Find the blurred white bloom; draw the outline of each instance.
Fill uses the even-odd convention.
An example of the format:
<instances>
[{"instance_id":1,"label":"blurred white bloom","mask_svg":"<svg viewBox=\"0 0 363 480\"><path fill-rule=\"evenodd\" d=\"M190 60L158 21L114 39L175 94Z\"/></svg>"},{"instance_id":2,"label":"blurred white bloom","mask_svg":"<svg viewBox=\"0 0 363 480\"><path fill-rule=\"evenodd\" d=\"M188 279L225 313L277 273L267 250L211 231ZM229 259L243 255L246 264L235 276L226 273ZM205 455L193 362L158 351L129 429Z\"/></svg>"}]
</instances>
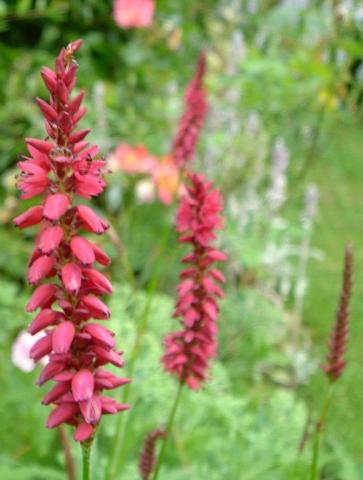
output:
<instances>
[{"instance_id":1,"label":"blurred white bloom","mask_svg":"<svg viewBox=\"0 0 363 480\"><path fill-rule=\"evenodd\" d=\"M32 347L41 337L45 335L44 332L40 332L34 335L31 335L25 331L21 331L13 342L11 354L11 360L14 365L21 370L25 372L31 372L35 367L35 362L29 357L29 353ZM47 363L47 359L43 359L40 363L45 364Z\"/></svg>"},{"instance_id":2,"label":"blurred white bloom","mask_svg":"<svg viewBox=\"0 0 363 480\"><path fill-rule=\"evenodd\" d=\"M138 181L135 187L135 193L138 203L142 204L147 203L152 203L155 198L155 187L153 181L150 179L145 179Z\"/></svg>"}]
</instances>

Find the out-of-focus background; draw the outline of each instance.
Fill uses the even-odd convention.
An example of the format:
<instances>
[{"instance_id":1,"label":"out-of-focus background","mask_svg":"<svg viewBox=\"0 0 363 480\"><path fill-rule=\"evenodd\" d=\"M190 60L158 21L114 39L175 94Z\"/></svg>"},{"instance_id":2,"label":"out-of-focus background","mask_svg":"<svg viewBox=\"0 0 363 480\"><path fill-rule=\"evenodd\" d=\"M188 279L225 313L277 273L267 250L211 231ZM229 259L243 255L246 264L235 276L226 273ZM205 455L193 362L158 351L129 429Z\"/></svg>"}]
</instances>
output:
<instances>
[{"instance_id":1,"label":"out-of-focus background","mask_svg":"<svg viewBox=\"0 0 363 480\"><path fill-rule=\"evenodd\" d=\"M28 337L23 333L31 317L23 312L30 291L25 281L26 266L34 238L34 231L18 231L10 220L33 202L19 202L15 187L16 163L25 150L24 137L44 137L42 119L33 98L47 95L39 74L42 65L51 66L60 48L73 39L83 38L84 44L77 57L80 64L78 86L86 89L88 113L81 125L92 128L91 140L99 145L110 165L109 188L94 206L111 221L113 234L101 240L113 259L111 274L116 290L110 302L113 313L112 323L128 361L138 325L148 315L148 327L143 337L130 400L132 412L125 415L126 440L119 479L137 479L138 454L147 431L163 424L176 384L159 366L163 335L178 325L171 316L181 254L175 235L164 234L173 227L175 172L168 154L183 106L183 91L192 75L200 49L207 53L209 113L194 166L212 179L225 196L225 226L219 237L220 247L230 255L225 270L228 280L219 323L219 355L215 362L210 381L200 393L187 392L181 406L162 478L173 480L265 480L305 479L310 457L309 431L313 428L326 388L326 380L319 366L323 360L338 298L344 247L348 239L354 243L356 268L347 369L335 388L322 457L322 476L326 480L358 480L363 478L363 385L362 208L363 162L363 6L359 0L158 0L153 18L135 17L131 26L114 14L112 0L0 0L0 419L0 479L5 480L64 480L64 459L57 431L43 428L49 408L39 405L43 391L34 385L39 370L26 359ZM103 479L108 453L112 450L115 421L110 417L103 420L95 453L95 479ZM155 171L145 173L144 164L152 157ZM74 455L79 459L79 445L73 445Z\"/></svg>"}]
</instances>

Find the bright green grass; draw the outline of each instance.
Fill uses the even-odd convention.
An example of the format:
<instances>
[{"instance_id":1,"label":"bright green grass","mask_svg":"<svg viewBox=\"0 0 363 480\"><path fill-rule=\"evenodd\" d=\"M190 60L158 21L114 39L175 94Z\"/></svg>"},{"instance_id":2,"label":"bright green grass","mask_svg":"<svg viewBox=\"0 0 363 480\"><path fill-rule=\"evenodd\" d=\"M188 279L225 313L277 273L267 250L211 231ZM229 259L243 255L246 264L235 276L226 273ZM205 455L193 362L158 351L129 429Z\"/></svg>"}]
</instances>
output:
<instances>
[{"instance_id":1,"label":"bright green grass","mask_svg":"<svg viewBox=\"0 0 363 480\"><path fill-rule=\"evenodd\" d=\"M312 261L309 270L310 284L305 306L304 321L310 327L315 347L315 354L324 356L326 349L326 341L333 322L340 284L344 245L347 240L353 240L355 255L355 281L352 306L351 329L348 358L348 366L343 376L336 386L336 393L329 420L329 435L343 442L347 451L363 466L363 324L363 147L363 126L338 124L332 130L328 145L312 173L311 179L319 185L320 193L320 206L315 235L313 241L314 245L323 251L325 256L322 262ZM321 399L321 389L322 373L316 373L309 393L314 399Z\"/></svg>"}]
</instances>

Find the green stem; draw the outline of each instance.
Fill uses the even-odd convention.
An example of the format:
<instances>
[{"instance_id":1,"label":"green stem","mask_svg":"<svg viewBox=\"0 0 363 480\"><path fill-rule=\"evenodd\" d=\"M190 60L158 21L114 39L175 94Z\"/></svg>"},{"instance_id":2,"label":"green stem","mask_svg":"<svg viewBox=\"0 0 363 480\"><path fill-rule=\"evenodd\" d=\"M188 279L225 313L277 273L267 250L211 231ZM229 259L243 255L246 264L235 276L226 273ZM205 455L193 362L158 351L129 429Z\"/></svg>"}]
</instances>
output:
<instances>
[{"instance_id":1,"label":"green stem","mask_svg":"<svg viewBox=\"0 0 363 480\"><path fill-rule=\"evenodd\" d=\"M83 469L83 480L91 480L91 465L90 458L91 460L91 455L92 439L90 442L89 440L81 443L82 449Z\"/></svg>"},{"instance_id":2,"label":"green stem","mask_svg":"<svg viewBox=\"0 0 363 480\"><path fill-rule=\"evenodd\" d=\"M171 433L176 413L181 397L182 390L184 385L183 383L179 383L179 385L173 406L170 412L167 424L166 431L166 435L163 439L162 447L161 448L155 468L155 471L152 480L157 480L160 469L165 455L167 443L169 437Z\"/></svg>"},{"instance_id":3,"label":"green stem","mask_svg":"<svg viewBox=\"0 0 363 480\"><path fill-rule=\"evenodd\" d=\"M316 426L314 444L313 451L313 455L311 467L310 480L318 480L319 470L319 458L322 440L323 438L325 423L329 408L332 396L333 388L333 384L334 383L330 382L325 400L323 404L321 412Z\"/></svg>"}]
</instances>

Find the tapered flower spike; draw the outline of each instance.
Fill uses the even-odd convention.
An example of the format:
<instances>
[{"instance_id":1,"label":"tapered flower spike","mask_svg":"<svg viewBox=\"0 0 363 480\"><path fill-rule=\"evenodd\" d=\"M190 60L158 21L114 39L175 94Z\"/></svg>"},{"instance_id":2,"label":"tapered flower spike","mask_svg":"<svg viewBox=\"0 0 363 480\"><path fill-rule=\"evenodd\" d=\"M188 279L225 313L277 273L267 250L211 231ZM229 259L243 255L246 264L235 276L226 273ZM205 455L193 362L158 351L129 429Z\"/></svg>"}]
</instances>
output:
<instances>
[{"instance_id":1,"label":"tapered flower spike","mask_svg":"<svg viewBox=\"0 0 363 480\"><path fill-rule=\"evenodd\" d=\"M349 307L352 289L353 265L353 253L352 244L347 244L345 251L344 265L340 298L337 310L335 326L334 326L328 346L328 352L326 362L322 367L331 382L335 382L342 374L345 368L346 364L345 356L349 330L349 315L350 317Z\"/></svg>"},{"instance_id":2,"label":"tapered flower spike","mask_svg":"<svg viewBox=\"0 0 363 480\"><path fill-rule=\"evenodd\" d=\"M37 98L37 103L43 115L48 139L26 139L28 153L19 164L21 172L18 183L22 198L26 199L42 195L42 204L29 209L13 221L20 229L38 225L40 230L36 240L36 246L30 260L28 275L28 282L37 286L27 305L27 311L31 312L40 309L27 330L33 335L43 330L45 334L31 348L30 357L37 362L49 355L49 360L38 380L39 386L52 379L55 383L43 400L43 405L54 404L55 408L48 417L46 425L51 429L65 423L75 426L74 439L82 443L91 439L103 414L115 414L129 407L103 395L103 390L111 390L128 383L128 379L118 377L100 367L110 363L121 368L123 364L121 354L117 352L113 332L98 324L88 322L92 318L107 320L110 316L110 310L98 297L112 292L112 285L106 276L93 267L95 260L102 265L108 265L110 260L101 249L81 235L81 229L101 235L109 226L87 205L75 205L75 197L90 199L100 194L106 185L103 177L104 161L98 158L98 147L89 145L84 139L90 131L86 129L77 130L77 124L86 112L82 104L84 91L71 98L71 94L76 82L77 65L73 57L82 44L79 39L61 50L56 60L54 71L44 66L41 75L50 94L49 102Z\"/></svg>"},{"instance_id":3,"label":"tapered flower spike","mask_svg":"<svg viewBox=\"0 0 363 480\"><path fill-rule=\"evenodd\" d=\"M166 437L166 432L161 429L156 429L149 433L146 438L144 442L142 450L140 455L139 466L139 470L142 480L149 480L155 466L156 460L156 453L155 453L157 441L162 438Z\"/></svg>"},{"instance_id":4,"label":"tapered flower spike","mask_svg":"<svg viewBox=\"0 0 363 480\"><path fill-rule=\"evenodd\" d=\"M218 307L217 298L224 296L219 284L225 281L224 277L220 271L212 266L217 261L226 261L226 254L214 248L213 243L216 238L215 230L222 227L221 211L222 207L222 201L219 190L213 189L212 184L199 174L188 174L187 193L181 199L177 217L177 230L181 235L178 241L192 245L192 251L183 257L182 262L190 265L180 273L181 282L178 287L178 296L175 309L174 316L181 318L182 330L169 334L165 340L165 353L162 359L165 369L178 377L180 383L185 384L192 389L198 389L207 376L210 359L215 356L217 344L216 336L217 330L216 320L218 315Z\"/></svg>"},{"instance_id":5,"label":"tapered flower spike","mask_svg":"<svg viewBox=\"0 0 363 480\"><path fill-rule=\"evenodd\" d=\"M184 111L180 120L178 130L175 136L172 147L172 155L176 164L179 168L183 168L187 162L193 159L200 133L204 123L208 108L204 86L204 79L206 68L206 57L203 51L200 55L194 76L187 87L185 94L185 100Z\"/></svg>"}]
</instances>

